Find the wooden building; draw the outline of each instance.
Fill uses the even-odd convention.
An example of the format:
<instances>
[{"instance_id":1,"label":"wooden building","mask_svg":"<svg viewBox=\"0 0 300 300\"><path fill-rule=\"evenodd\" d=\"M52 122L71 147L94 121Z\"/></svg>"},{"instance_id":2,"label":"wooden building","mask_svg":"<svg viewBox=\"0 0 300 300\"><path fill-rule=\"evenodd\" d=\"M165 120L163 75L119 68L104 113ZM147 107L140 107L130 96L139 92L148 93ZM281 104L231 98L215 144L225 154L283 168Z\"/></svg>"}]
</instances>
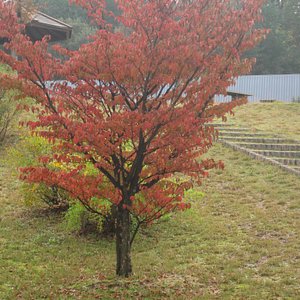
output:
<instances>
[{"instance_id":1,"label":"wooden building","mask_svg":"<svg viewBox=\"0 0 300 300\"><path fill-rule=\"evenodd\" d=\"M33 41L41 40L44 36L49 35L52 42L60 41L69 39L72 34L72 27L69 25L63 22L43 13L39 11L35 10L28 12L22 7L19 7L19 13L21 17L23 13L26 14L26 23L25 32L31 39ZM0 39L0 44L2 44L7 40L4 38Z\"/></svg>"}]
</instances>

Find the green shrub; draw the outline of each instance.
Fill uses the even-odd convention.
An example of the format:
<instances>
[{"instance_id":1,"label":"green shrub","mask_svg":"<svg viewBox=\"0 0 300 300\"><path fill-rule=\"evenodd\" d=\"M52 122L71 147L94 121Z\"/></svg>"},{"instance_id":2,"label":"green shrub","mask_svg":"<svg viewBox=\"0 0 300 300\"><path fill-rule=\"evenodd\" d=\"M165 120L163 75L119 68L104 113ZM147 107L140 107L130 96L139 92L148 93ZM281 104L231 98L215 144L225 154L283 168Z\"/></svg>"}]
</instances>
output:
<instances>
[{"instance_id":1,"label":"green shrub","mask_svg":"<svg viewBox=\"0 0 300 300\"><path fill-rule=\"evenodd\" d=\"M189 201L189 202L198 201L202 199L205 195L203 192L197 189L192 188L188 190L187 190L184 195L185 199Z\"/></svg>"},{"instance_id":2,"label":"green shrub","mask_svg":"<svg viewBox=\"0 0 300 300\"><path fill-rule=\"evenodd\" d=\"M22 182L20 189L25 203L27 206L37 205L42 202L53 208L58 208L63 209L68 207L68 196L66 192L62 190L55 186L49 187L42 183L32 183Z\"/></svg>"},{"instance_id":3,"label":"green shrub","mask_svg":"<svg viewBox=\"0 0 300 300\"><path fill-rule=\"evenodd\" d=\"M76 201L76 202L71 203L67 212L65 216L65 220L66 228L71 231L73 232L77 232L81 234L89 233L94 232L101 233L102 229L103 218L100 216L87 210L81 203Z\"/></svg>"},{"instance_id":4,"label":"green shrub","mask_svg":"<svg viewBox=\"0 0 300 300\"><path fill-rule=\"evenodd\" d=\"M23 167L36 166L40 165L38 158L41 156L46 155L51 153L51 146L46 139L36 136L27 135L22 137L18 143L8 149L8 161L6 161L12 168L14 176L19 177L19 169ZM22 181L21 184L21 192L26 205L37 205L44 203L52 207L68 207L68 196L66 192L56 186L49 187L42 183L30 183Z\"/></svg>"},{"instance_id":5,"label":"green shrub","mask_svg":"<svg viewBox=\"0 0 300 300\"><path fill-rule=\"evenodd\" d=\"M16 104L16 103L13 98L14 98L15 93L12 91L5 91L0 89L0 143L2 143L5 139L9 131L10 130L17 113Z\"/></svg>"},{"instance_id":6,"label":"green shrub","mask_svg":"<svg viewBox=\"0 0 300 300\"><path fill-rule=\"evenodd\" d=\"M8 91L3 88L0 85L0 143L2 143L5 139L11 128L12 123L15 119L17 112L16 106L17 106L16 100L14 98L16 94L16 91L10 90ZM5 65L0 65L0 73L5 74L9 74L13 72Z\"/></svg>"},{"instance_id":7,"label":"green shrub","mask_svg":"<svg viewBox=\"0 0 300 300\"><path fill-rule=\"evenodd\" d=\"M114 234L113 225L114 220L110 218L111 203L107 200L94 198L95 209L100 205L106 211L108 216L105 218L95 213L89 211L79 202L69 197L67 192L56 186L48 186L42 183L31 183L20 181L20 190L25 204L29 206L38 206L44 203L51 207L60 208L67 208L68 210L65 216L66 226L69 230L81 233L96 232L110 235ZM19 169L23 167L37 166L42 165L38 157L50 155L52 152L52 147L47 140L39 136L23 135L17 144L9 148L6 163L9 164L15 177L19 177ZM83 171L87 175L97 175L99 171L91 163L87 163ZM50 167L64 167L59 163L53 162Z\"/></svg>"},{"instance_id":8,"label":"green shrub","mask_svg":"<svg viewBox=\"0 0 300 300\"><path fill-rule=\"evenodd\" d=\"M16 170L23 167L33 166L37 166L41 165L38 159L40 156L44 156L52 153L51 146L46 139L38 136L33 136L25 133L25 135L21 136L19 142L8 149L9 164Z\"/></svg>"}]
</instances>

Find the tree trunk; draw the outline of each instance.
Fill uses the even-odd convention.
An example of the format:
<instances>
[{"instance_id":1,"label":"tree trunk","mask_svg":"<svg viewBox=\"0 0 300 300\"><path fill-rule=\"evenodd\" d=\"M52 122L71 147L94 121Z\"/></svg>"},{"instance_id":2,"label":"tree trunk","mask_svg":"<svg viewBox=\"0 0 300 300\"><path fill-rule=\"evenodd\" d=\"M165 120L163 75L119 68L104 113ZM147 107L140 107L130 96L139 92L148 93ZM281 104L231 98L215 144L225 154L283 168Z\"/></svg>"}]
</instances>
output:
<instances>
[{"instance_id":1,"label":"tree trunk","mask_svg":"<svg viewBox=\"0 0 300 300\"><path fill-rule=\"evenodd\" d=\"M117 259L116 274L119 276L123 276L127 277L131 275L132 271L131 258L130 232L130 214L128 210L123 208L123 204L120 204L117 209L116 232L116 251Z\"/></svg>"}]
</instances>

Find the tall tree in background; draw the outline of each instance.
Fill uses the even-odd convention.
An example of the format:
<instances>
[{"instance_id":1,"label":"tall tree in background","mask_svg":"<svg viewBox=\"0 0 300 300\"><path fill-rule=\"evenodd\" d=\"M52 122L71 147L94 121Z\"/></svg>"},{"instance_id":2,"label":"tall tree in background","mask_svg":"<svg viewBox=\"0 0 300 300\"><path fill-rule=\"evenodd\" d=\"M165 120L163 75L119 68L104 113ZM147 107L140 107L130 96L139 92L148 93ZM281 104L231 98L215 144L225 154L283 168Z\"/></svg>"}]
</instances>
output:
<instances>
[{"instance_id":1,"label":"tall tree in background","mask_svg":"<svg viewBox=\"0 0 300 300\"><path fill-rule=\"evenodd\" d=\"M19 23L12 4L0 0L0 36L10 39L5 47L15 52L20 59L16 59L0 50L0 61L9 65L17 72L14 77L2 76L1 84L7 87L17 87L23 95L36 98L36 106L32 107L38 118L28 124L34 133L52 141L54 155L40 158L42 162L55 162L51 166L23 168L23 179L32 182L42 182L48 185L55 185L68 191L70 195L90 210L101 215L106 215L112 209L116 209L116 231L117 275L127 276L131 275L131 246L140 225L151 223L167 213L188 208L189 204L183 200L184 191L207 175L207 170L222 165L212 159L200 160L200 156L207 151L212 144L215 134L214 129L204 125L216 117L221 117L239 102L214 105L213 96L217 93L224 93L237 75L251 70L252 60L241 59L242 53L255 45L265 34L264 30L253 29L255 22L261 20L260 9L263 1L257 0L188 0L152 0L148 1L132 0L116 0L121 15L115 18L123 29L116 32L105 20L108 14L104 0L73 0L87 10L89 17L99 29L89 42L76 51L70 51L56 46L57 51L68 58L65 62L54 58L47 52L48 42L47 38L33 44L22 32L23 27ZM67 80L48 84L55 77L62 77ZM94 167L94 173L86 172L87 164ZM186 180L177 177L178 172L188 176ZM63 164L64 168L55 168L55 163Z\"/></svg>"},{"instance_id":2,"label":"tall tree in background","mask_svg":"<svg viewBox=\"0 0 300 300\"><path fill-rule=\"evenodd\" d=\"M300 4L299 0L284 0L282 6L284 19L283 17L283 23L284 25L290 33L293 39L295 44L298 48L298 56L300 52Z\"/></svg>"},{"instance_id":3,"label":"tall tree in background","mask_svg":"<svg viewBox=\"0 0 300 300\"><path fill-rule=\"evenodd\" d=\"M272 29L266 40L249 53L248 56L257 58L257 62L252 71L253 74L273 74L296 73L300 73L300 6L298 0L269 0L265 5L263 9L264 21L263 27ZM89 22L86 12L79 7L74 5L68 8L68 0L35 0L39 8L46 13L60 19L73 26L73 35L71 40L60 43L69 49L78 49L80 45L88 41L88 36L96 30ZM108 9L114 12L118 12L113 0L107 0Z\"/></svg>"},{"instance_id":4,"label":"tall tree in background","mask_svg":"<svg viewBox=\"0 0 300 300\"><path fill-rule=\"evenodd\" d=\"M51 16L59 19L65 22L73 27L73 33L71 39L66 41L59 43L70 50L76 50L83 44L88 42L88 37L96 31L96 27L95 24L91 24L89 19L85 10L78 6L73 4L69 5L70 0L34 0L34 2L39 9L45 13ZM117 14L117 9L114 0L106 0L107 10ZM107 16L107 20L110 22L114 22L114 18Z\"/></svg>"},{"instance_id":5,"label":"tall tree in background","mask_svg":"<svg viewBox=\"0 0 300 300\"><path fill-rule=\"evenodd\" d=\"M273 74L296 73L300 73L300 5L298 0L269 0L263 9L264 21L263 27L270 28L270 32L267 38L257 47L252 51L250 51L250 56L254 56L257 57L257 62L253 70L253 74Z\"/></svg>"},{"instance_id":6,"label":"tall tree in background","mask_svg":"<svg viewBox=\"0 0 300 300\"><path fill-rule=\"evenodd\" d=\"M71 39L59 43L70 50L75 50L79 48L83 44L88 42L88 38L91 34L95 32L95 28L90 24L87 16L86 11L75 5L69 5L69 0L34 0L35 5L38 9L51 16L65 22L73 27Z\"/></svg>"}]
</instances>

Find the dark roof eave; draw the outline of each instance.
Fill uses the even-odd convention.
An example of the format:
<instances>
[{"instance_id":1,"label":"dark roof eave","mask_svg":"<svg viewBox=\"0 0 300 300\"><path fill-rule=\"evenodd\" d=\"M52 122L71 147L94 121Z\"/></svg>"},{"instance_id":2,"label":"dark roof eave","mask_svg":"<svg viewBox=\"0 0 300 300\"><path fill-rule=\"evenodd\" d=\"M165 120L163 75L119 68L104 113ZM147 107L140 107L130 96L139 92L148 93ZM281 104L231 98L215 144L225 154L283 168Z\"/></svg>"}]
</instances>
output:
<instances>
[{"instance_id":1,"label":"dark roof eave","mask_svg":"<svg viewBox=\"0 0 300 300\"><path fill-rule=\"evenodd\" d=\"M37 11L36 15L35 17L37 17L39 15L43 16L49 19L50 20L51 20L64 26L70 29L71 30L72 30L72 26L67 24L68 23L62 22L62 21L48 15L40 11ZM38 22L38 21L37 19L36 21L34 17L33 19L31 22Z\"/></svg>"},{"instance_id":2,"label":"dark roof eave","mask_svg":"<svg viewBox=\"0 0 300 300\"><path fill-rule=\"evenodd\" d=\"M229 96L235 95L246 96L249 97L254 95L249 94L241 93L243 92L233 91L227 91L227 95L231 95Z\"/></svg>"},{"instance_id":3,"label":"dark roof eave","mask_svg":"<svg viewBox=\"0 0 300 300\"><path fill-rule=\"evenodd\" d=\"M31 22L27 24L26 27L30 27L46 29L51 29L59 31L70 32L72 32L72 29L68 28L58 28L50 24L41 23L37 22Z\"/></svg>"}]
</instances>

